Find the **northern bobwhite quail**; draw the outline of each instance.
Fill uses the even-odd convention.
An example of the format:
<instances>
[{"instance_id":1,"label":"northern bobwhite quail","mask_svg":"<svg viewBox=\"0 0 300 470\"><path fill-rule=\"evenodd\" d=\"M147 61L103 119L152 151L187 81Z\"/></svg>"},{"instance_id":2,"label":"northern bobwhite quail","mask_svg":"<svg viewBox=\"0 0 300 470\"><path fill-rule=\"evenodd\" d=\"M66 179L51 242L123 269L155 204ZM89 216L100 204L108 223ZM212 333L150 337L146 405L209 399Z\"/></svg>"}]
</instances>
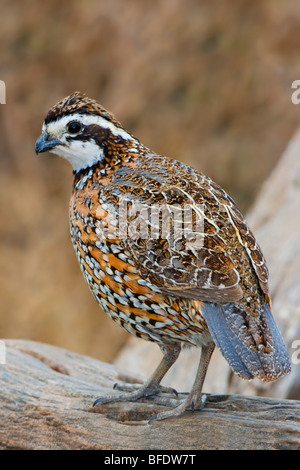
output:
<instances>
[{"instance_id":1,"label":"northern bobwhite quail","mask_svg":"<svg viewBox=\"0 0 300 470\"><path fill-rule=\"evenodd\" d=\"M180 162L156 154L140 143L138 139L123 129L120 123L98 103L79 92L75 92L50 108L43 125L43 132L36 142L36 153L50 151L66 159L73 165L74 183L70 206L70 227L72 242L84 276L94 296L104 311L115 321L135 336L155 342L160 346L164 357L153 374L140 389L97 399L102 403L121 400L130 401L159 392L161 380L178 357L182 345L201 346L202 352L196 379L188 398L176 407L154 416L159 419L179 415L187 409L201 406L201 389L215 343L236 374L245 379L259 378L264 381L272 381L289 372L290 362L283 340L271 313L268 283L268 272L263 255L253 235L234 202L223 189L202 173Z\"/></svg>"}]
</instances>

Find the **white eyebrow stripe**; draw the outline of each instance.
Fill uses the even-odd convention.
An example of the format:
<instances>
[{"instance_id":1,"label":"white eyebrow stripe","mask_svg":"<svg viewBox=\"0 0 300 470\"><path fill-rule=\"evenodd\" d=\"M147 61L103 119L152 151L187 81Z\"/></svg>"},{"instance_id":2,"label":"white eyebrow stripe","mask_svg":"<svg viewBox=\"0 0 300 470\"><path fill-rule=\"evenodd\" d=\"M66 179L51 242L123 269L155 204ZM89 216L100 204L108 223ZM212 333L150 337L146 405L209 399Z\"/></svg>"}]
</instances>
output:
<instances>
[{"instance_id":1,"label":"white eyebrow stripe","mask_svg":"<svg viewBox=\"0 0 300 470\"><path fill-rule=\"evenodd\" d=\"M66 127L67 124L72 121L78 121L85 125L98 125L103 128L111 130L112 134L119 136L126 140L131 140L135 139L128 133L123 129L116 126L111 122L100 116L96 115L90 115L75 113L75 114L64 116L56 121L48 123L47 125L43 124L43 131L47 130L51 134L58 135L61 130Z\"/></svg>"}]
</instances>

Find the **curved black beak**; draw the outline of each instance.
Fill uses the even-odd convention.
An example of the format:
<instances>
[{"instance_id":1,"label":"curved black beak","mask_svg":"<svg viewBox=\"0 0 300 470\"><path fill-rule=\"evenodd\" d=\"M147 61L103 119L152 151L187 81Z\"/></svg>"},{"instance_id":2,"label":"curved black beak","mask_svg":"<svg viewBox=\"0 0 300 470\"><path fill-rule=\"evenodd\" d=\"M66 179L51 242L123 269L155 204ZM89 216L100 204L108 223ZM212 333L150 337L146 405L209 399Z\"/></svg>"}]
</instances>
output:
<instances>
[{"instance_id":1,"label":"curved black beak","mask_svg":"<svg viewBox=\"0 0 300 470\"><path fill-rule=\"evenodd\" d=\"M35 150L36 154L52 150L52 149L58 145L65 145L64 143L49 134L45 132L39 136L39 137L36 142L35 146Z\"/></svg>"}]
</instances>

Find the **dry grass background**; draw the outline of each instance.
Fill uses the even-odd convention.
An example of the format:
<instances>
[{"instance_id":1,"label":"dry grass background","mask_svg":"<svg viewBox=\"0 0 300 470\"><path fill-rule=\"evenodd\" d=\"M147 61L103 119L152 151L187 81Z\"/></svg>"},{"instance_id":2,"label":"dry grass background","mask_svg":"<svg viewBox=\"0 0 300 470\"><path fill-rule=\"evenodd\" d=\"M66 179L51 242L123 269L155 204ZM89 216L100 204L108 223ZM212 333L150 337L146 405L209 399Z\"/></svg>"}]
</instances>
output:
<instances>
[{"instance_id":1,"label":"dry grass background","mask_svg":"<svg viewBox=\"0 0 300 470\"><path fill-rule=\"evenodd\" d=\"M0 207L1 213L0 236L0 336L33 339L58 345L105 360L111 360L129 336L103 314L90 294L78 267L69 238L68 217L68 201L72 184L72 172L67 163L51 155L35 156L34 145L48 108L64 96L78 89L97 99L117 116L126 127L156 152L176 158L204 171L228 190L244 212L251 204L260 186L272 169L299 123L299 108L291 103L291 82L300 78L300 6L298 0L233 1L165 0L121 0L51 1L25 0L21 2L2 0L0 25L0 79L7 83L7 105L0 105Z\"/></svg>"}]
</instances>

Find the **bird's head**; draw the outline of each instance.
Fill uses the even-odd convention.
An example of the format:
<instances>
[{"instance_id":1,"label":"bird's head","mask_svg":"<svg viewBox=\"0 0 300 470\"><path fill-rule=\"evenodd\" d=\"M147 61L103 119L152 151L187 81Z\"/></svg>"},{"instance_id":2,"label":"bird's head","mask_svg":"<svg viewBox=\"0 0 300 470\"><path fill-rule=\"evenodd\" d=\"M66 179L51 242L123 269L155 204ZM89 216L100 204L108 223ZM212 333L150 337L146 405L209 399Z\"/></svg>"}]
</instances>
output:
<instances>
[{"instance_id":1,"label":"bird's head","mask_svg":"<svg viewBox=\"0 0 300 470\"><path fill-rule=\"evenodd\" d=\"M113 115L107 111L95 101L91 99L79 92L75 92L62 100L50 109L43 124L42 133L36 141L35 150L37 154L48 151L57 154L70 162L75 172L88 168L99 162L104 162L106 157L105 153L108 140L121 142L120 140L130 141L136 139L124 130L119 122L115 119Z\"/></svg>"}]
</instances>

